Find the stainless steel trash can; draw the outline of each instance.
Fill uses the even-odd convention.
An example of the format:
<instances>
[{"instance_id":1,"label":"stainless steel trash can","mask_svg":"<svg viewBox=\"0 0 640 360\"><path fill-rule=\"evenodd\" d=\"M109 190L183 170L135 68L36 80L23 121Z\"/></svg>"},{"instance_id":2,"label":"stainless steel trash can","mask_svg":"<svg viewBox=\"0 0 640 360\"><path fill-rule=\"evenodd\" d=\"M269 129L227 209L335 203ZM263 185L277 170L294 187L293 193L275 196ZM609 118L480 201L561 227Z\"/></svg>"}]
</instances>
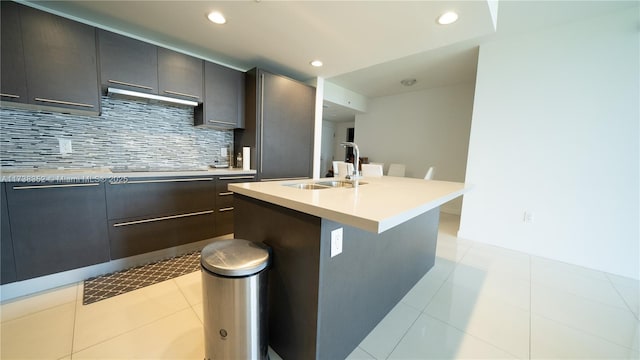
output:
<instances>
[{"instance_id":1,"label":"stainless steel trash can","mask_svg":"<svg viewBox=\"0 0 640 360\"><path fill-rule=\"evenodd\" d=\"M267 296L267 269L269 262L269 248L263 244L240 239L218 240L206 246L201 253L201 267L203 295L205 350L205 360L223 360L248 359L263 360L268 359L267 320L266 300Z\"/></svg>"}]
</instances>

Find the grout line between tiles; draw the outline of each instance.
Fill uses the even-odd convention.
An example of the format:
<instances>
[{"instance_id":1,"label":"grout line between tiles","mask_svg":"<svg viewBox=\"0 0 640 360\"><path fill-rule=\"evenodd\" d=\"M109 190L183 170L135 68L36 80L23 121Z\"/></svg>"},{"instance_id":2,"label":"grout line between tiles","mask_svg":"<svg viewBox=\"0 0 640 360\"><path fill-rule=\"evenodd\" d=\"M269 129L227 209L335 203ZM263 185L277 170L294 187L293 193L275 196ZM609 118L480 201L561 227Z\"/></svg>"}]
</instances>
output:
<instances>
[{"instance_id":1,"label":"grout line between tiles","mask_svg":"<svg viewBox=\"0 0 640 360\"><path fill-rule=\"evenodd\" d=\"M82 283L78 283L76 289L76 295L74 303L74 312L72 328L72 332L70 348L69 358L73 360L73 349L75 340L76 328L76 324L78 308L78 294L83 291L83 287Z\"/></svg>"},{"instance_id":2,"label":"grout line between tiles","mask_svg":"<svg viewBox=\"0 0 640 360\"><path fill-rule=\"evenodd\" d=\"M615 284L607 273L604 273L606 277L616 292L617 294L622 300L628 309L639 322L640 320L640 312L638 313L634 312L630 305L622 295Z\"/></svg>"},{"instance_id":3,"label":"grout line between tiles","mask_svg":"<svg viewBox=\"0 0 640 360\"><path fill-rule=\"evenodd\" d=\"M416 318L414 320L407 328L402 335L398 341L394 346L387 356L385 356L385 359L389 359L390 355L391 356L398 346L402 341L413 326L419 319L422 315L424 313L420 312Z\"/></svg>"},{"instance_id":4,"label":"grout line between tiles","mask_svg":"<svg viewBox=\"0 0 640 360\"><path fill-rule=\"evenodd\" d=\"M114 335L101 341L95 343L80 349L76 349L72 348L71 356L73 360L73 355L77 353L91 348L112 340L119 337L132 332L149 325L164 319L170 316L172 316L179 312L187 309L186 307L176 311L155 319L123 332Z\"/></svg>"},{"instance_id":5,"label":"grout line between tiles","mask_svg":"<svg viewBox=\"0 0 640 360\"><path fill-rule=\"evenodd\" d=\"M501 351L514 357L515 358L520 358L509 351L486 340L485 340L467 332L466 329L462 329L452 324L425 313L424 315L428 317L433 320L438 321L446 325L456 329L460 331L467 336L469 336L479 341L489 345Z\"/></svg>"},{"instance_id":6,"label":"grout line between tiles","mask_svg":"<svg viewBox=\"0 0 640 360\"><path fill-rule=\"evenodd\" d=\"M533 358L532 357L532 259L530 255L528 256L529 262L529 337L528 341L529 349L529 359Z\"/></svg>"},{"instance_id":7,"label":"grout line between tiles","mask_svg":"<svg viewBox=\"0 0 640 360\"><path fill-rule=\"evenodd\" d=\"M541 314L536 313L536 316L543 318L548 321L552 322L561 326L567 327L573 330L587 335L616 346L627 349L640 354L640 350L635 349L632 347L615 342L579 328L569 324L555 320Z\"/></svg>"}]
</instances>

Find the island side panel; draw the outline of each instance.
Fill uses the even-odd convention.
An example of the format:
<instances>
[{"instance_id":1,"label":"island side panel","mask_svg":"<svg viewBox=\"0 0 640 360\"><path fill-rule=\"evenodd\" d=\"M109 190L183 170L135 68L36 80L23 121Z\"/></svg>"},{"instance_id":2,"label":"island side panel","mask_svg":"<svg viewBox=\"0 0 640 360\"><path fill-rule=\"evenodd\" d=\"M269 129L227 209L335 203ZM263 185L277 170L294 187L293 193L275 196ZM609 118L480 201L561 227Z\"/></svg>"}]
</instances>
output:
<instances>
[{"instance_id":1,"label":"island side panel","mask_svg":"<svg viewBox=\"0 0 640 360\"><path fill-rule=\"evenodd\" d=\"M345 359L379 322L434 265L439 217L439 207L423 214L380 234L376 234L328 220L322 220L318 322L319 326L317 344L317 359ZM343 252L331 259L330 252L331 231L343 227Z\"/></svg>"},{"instance_id":2,"label":"island side panel","mask_svg":"<svg viewBox=\"0 0 640 360\"><path fill-rule=\"evenodd\" d=\"M244 196L235 193L234 198L234 237L264 243L272 248L272 261L268 278L268 336L270 345L283 359L316 359L317 319L319 278L320 242L321 219L316 217Z\"/></svg>"}]
</instances>

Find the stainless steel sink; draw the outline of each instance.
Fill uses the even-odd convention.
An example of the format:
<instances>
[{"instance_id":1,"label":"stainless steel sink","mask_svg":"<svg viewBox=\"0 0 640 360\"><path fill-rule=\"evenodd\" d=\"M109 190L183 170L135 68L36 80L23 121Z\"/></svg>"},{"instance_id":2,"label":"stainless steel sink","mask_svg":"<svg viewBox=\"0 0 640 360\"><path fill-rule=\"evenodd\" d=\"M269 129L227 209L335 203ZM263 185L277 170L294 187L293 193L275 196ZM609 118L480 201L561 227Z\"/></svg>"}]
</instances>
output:
<instances>
[{"instance_id":1,"label":"stainless steel sink","mask_svg":"<svg viewBox=\"0 0 640 360\"><path fill-rule=\"evenodd\" d=\"M324 186L333 187L345 187L352 188L353 186L352 182L348 181L340 180L334 180L330 181L324 181L316 182L315 184ZM365 185L367 183L365 182L360 182L357 184L361 185Z\"/></svg>"},{"instance_id":2,"label":"stainless steel sink","mask_svg":"<svg viewBox=\"0 0 640 360\"><path fill-rule=\"evenodd\" d=\"M343 188L353 188L353 184L349 181L339 180L334 180L330 181L320 181L312 183L302 183L286 184L283 186L293 187L293 188L310 190L325 189L342 187ZM363 185L367 182L359 182L359 185Z\"/></svg>"},{"instance_id":3,"label":"stainless steel sink","mask_svg":"<svg viewBox=\"0 0 640 360\"><path fill-rule=\"evenodd\" d=\"M319 185L312 183L296 183L294 184L286 184L283 186L293 187L293 188L310 190L321 189L326 189L330 188L329 186L325 186Z\"/></svg>"}]
</instances>

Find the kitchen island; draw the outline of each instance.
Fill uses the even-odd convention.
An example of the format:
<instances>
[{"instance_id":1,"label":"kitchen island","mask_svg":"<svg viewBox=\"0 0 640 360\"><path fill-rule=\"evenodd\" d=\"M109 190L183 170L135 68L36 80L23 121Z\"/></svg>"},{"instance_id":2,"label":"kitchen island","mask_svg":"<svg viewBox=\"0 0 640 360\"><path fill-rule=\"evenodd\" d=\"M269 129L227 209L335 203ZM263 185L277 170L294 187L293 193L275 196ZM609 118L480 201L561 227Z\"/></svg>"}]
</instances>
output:
<instances>
[{"instance_id":1,"label":"kitchen island","mask_svg":"<svg viewBox=\"0 0 640 360\"><path fill-rule=\"evenodd\" d=\"M265 243L272 248L272 265L269 275L268 317L270 346L285 359L341 359L349 355L360 342L434 264L440 205L464 194L469 189L461 183L392 177L362 178L362 184L356 188L348 187L330 187L313 189L318 182L328 182L336 179L229 184L229 190L234 191L235 225L235 237ZM331 236L339 236L340 230L342 239L341 250Z\"/></svg>"}]
</instances>

